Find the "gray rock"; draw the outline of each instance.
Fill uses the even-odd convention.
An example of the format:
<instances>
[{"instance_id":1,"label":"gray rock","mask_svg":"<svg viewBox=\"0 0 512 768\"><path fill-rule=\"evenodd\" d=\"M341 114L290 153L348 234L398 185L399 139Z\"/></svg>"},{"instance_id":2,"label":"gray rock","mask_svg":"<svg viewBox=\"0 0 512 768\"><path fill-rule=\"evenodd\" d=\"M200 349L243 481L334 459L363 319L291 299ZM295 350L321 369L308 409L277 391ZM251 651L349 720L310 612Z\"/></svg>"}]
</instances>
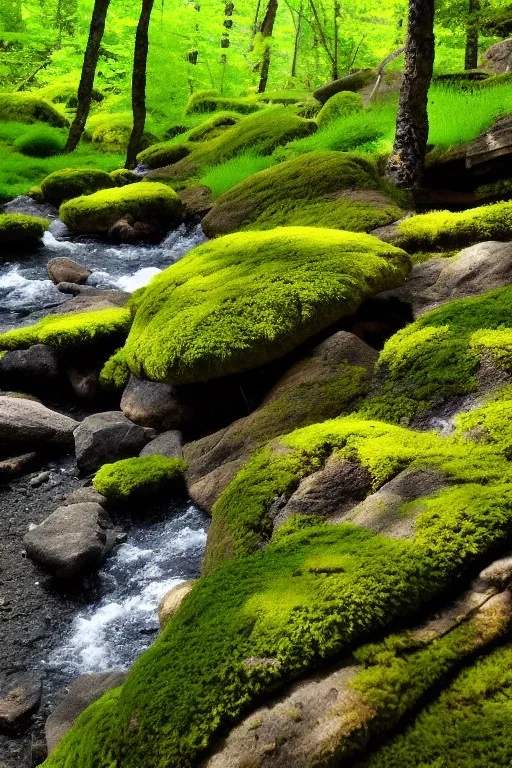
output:
<instances>
[{"instance_id":1,"label":"gray rock","mask_svg":"<svg viewBox=\"0 0 512 768\"><path fill-rule=\"evenodd\" d=\"M85 674L72 682L67 693L61 702L48 718L45 727L45 733L49 754L53 751L61 739L71 728L76 718L91 704L102 696L106 692L123 684L128 673L119 669L105 672Z\"/></svg>"},{"instance_id":2,"label":"gray rock","mask_svg":"<svg viewBox=\"0 0 512 768\"><path fill-rule=\"evenodd\" d=\"M56 351L44 344L37 344L23 350L8 351L0 360L0 386L4 389L15 389L19 388L31 392L42 392L50 390L54 391L59 385L59 357Z\"/></svg>"},{"instance_id":3,"label":"gray rock","mask_svg":"<svg viewBox=\"0 0 512 768\"><path fill-rule=\"evenodd\" d=\"M68 257L57 257L50 260L47 265L47 271L50 278L55 285L63 282L79 284L84 284L92 272Z\"/></svg>"},{"instance_id":4,"label":"gray rock","mask_svg":"<svg viewBox=\"0 0 512 768\"><path fill-rule=\"evenodd\" d=\"M495 74L503 74L512 71L512 38L508 39L493 45L484 53L484 66Z\"/></svg>"},{"instance_id":5,"label":"gray rock","mask_svg":"<svg viewBox=\"0 0 512 768\"><path fill-rule=\"evenodd\" d=\"M70 366L67 370L68 379L75 394L81 399L92 400L97 396L99 389L99 371L90 368L81 368L77 366Z\"/></svg>"},{"instance_id":6,"label":"gray rock","mask_svg":"<svg viewBox=\"0 0 512 768\"><path fill-rule=\"evenodd\" d=\"M76 489L66 496L66 504L68 505L87 502L93 502L105 507L108 500L91 486L84 486Z\"/></svg>"},{"instance_id":7,"label":"gray rock","mask_svg":"<svg viewBox=\"0 0 512 768\"><path fill-rule=\"evenodd\" d=\"M45 471L32 478L29 482L30 487L36 488L45 483L49 481L51 477L51 471Z\"/></svg>"},{"instance_id":8,"label":"gray rock","mask_svg":"<svg viewBox=\"0 0 512 768\"><path fill-rule=\"evenodd\" d=\"M16 673L5 678L0 690L0 729L10 730L15 727L28 715L40 705L42 690L42 681L39 675L32 673Z\"/></svg>"},{"instance_id":9,"label":"gray rock","mask_svg":"<svg viewBox=\"0 0 512 768\"><path fill-rule=\"evenodd\" d=\"M8 443L51 444L72 444L73 438L73 431L78 427L78 422L46 407L35 400L9 396L0 398L0 440Z\"/></svg>"},{"instance_id":10,"label":"gray rock","mask_svg":"<svg viewBox=\"0 0 512 768\"><path fill-rule=\"evenodd\" d=\"M156 434L154 430L137 425L132 422L120 411L112 411L92 415L85 418L74 432L76 456L78 465L82 472L93 472L104 464L126 458L137 456L148 441L154 438Z\"/></svg>"},{"instance_id":11,"label":"gray rock","mask_svg":"<svg viewBox=\"0 0 512 768\"><path fill-rule=\"evenodd\" d=\"M181 432L177 430L169 430L159 435L145 446L140 453L140 456L153 455L162 455L171 458L178 458L182 457L183 449L183 437Z\"/></svg>"},{"instance_id":12,"label":"gray rock","mask_svg":"<svg viewBox=\"0 0 512 768\"><path fill-rule=\"evenodd\" d=\"M25 535L24 542L28 556L43 566L58 578L73 578L90 569L99 566L106 552L108 541L107 533L113 526L109 516L99 504L92 502L84 502L57 508L48 518Z\"/></svg>"},{"instance_id":13,"label":"gray rock","mask_svg":"<svg viewBox=\"0 0 512 768\"><path fill-rule=\"evenodd\" d=\"M180 429L190 424L194 416L193 409L188 405L181 402L173 386L166 384L140 380L131 374L128 384L123 393L120 406L122 411L131 421L144 426L152 427L160 431Z\"/></svg>"}]
</instances>

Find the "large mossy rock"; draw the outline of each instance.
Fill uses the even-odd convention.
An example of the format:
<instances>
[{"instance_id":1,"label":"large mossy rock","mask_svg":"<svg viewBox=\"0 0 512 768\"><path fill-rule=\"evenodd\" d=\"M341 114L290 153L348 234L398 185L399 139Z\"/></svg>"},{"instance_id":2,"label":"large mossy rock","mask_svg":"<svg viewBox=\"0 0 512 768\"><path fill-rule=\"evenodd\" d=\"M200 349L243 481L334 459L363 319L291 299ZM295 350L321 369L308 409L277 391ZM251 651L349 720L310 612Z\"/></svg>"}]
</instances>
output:
<instances>
[{"instance_id":1,"label":"large mossy rock","mask_svg":"<svg viewBox=\"0 0 512 768\"><path fill-rule=\"evenodd\" d=\"M365 298L402 283L411 268L407 254L368 235L322 229L296 227L232 235L204 244L154 278L147 288L135 294L131 304L136 317L124 350L126 362L136 376L173 384L181 384L202 381L254 368L281 357L304 341L344 317L353 313Z\"/></svg>"},{"instance_id":2,"label":"large mossy rock","mask_svg":"<svg viewBox=\"0 0 512 768\"><path fill-rule=\"evenodd\" d=\"M0 121L12 121L28 123L45 122L52 126L60 128L69 126L68 120L51 104L35 95L23 93L2 93L0 96Z\"/></svg>"},{"instance_id":3,"label":"large mossy rock","mask_svg":"<svg viewBox=\"0 0 512 768\"><path fill-rule=\"evenodd\" d=\"M308 136L317 129L316 122L298 117L293 111L282 106L266 108L244 118L215 138L198 143L188 156L178 162L151 172L148 179L181 180L196 176L202 169L219 164L235 156L249 151L262 155L269 155L279 146L293 140Z\"/></svg>"},{"instance_id":4,"label":"large mossy rock","mask_svg":"<svg viewBox=\"0 0 512 768\"><path fill-rule=\"evenodd\" d=\"M105 235L114 224L127 215L131 215L136 222L150 223L154 221L164 224L168 231L182 222L182 204L177 194L169 187L163 184L142 182L124 187L105 190L73 199L60 206L59 216L69 229L76 233Z\"/></svg>"},{"instance_id":5,"label":"large mossy rock","mask_svg":"<svg viewBox=\"0 0 512 768\"><path fill-rule=\"evenodd\" d=\"M116 183L106 171L95 169L72 169L68 168L51 173L41 183L41 190L46 201L56 206L60 206L65 201L84 195L90 195L101 190L116 187Z\"/></svg>"},{"instance_id":6,"label":"large mossy rock","mask_svg":"<svg viewBox=\"0 0 512 768\"><path fill-rule=\"evenodd\" d=\"M48 220L23 214L14 213L12 214L0 214L0 244L12 250L23 250L35 247L41 243L44 233L48 228L50 223Z\"/></svg>"},{"instance_id":7,"label":"large mossy rock","mask_svg":"<svg viewBox=\"0 0 512 768\"><path fill-rule=\"evenodd\" d=\"M224 525L217 532L216 564L223 564L214 570L210 552L210 573L196 584L152 648L138 659L121 690L106 696L83 714L46 764L46 768L62 768L72 756L75 768L85 768L92 756L99 767L118 761L125 768L155 768L167 762L177 768L199 765L214 738L261 703L262 695L273 696L292 681L317 669L324 676L326 662L347 660L360 668L344 671L359 681L346 689L344 727L332 733L331 751L323 749L324 765L339 765L339 757L355 758L370 736L379 737L422 699L429 689L507 631L510 615L507 594L486 617L481 615L480 586L473 595L418 627L418 612L474 573L508 539L512 517L512 477L510 463L499 447L349 417L307 427L276 440L253 457L225 492L213 513ZM395 508L377 534L369 525L359 524L357 510L347 510L337 524L325 524L317 514L296 516L275 527L276 498L286 500L312 476L327 469L332 462L348 462L367 471L373 495L400 474L422 470L440 479L395 499ZM358 649L354 661L346 653L409 614L414 622L410 631L395 633L377 645ZM278 739L266 749L267 755L279 756L287 741ZM500 423L502 438L510 437L512 421L509 416ZM333 706L336 691L330 691L330 717L343 714ZM289 719L300 721L300 713L292 708ZM408 757L392 766L415 764ZM397 534L396 520L408 521ZM435 738L444 730L438 722ZM307 768L323 763L311 760Z\"/></svg>"},{"instance_id":8,"label":"large mossy rock","mask_svg":"<svg viewBox=\"0 0 512 768\"><path fill-rule=\"evenodd\" d=\"M244 229L271 229L277 226L313 226L364 232L392 223L404 215L399 203L403 199L394 187L382 179L374 162L364 156L337 152L312 152L284 162L255 174L220 196L201 223L206 236L212 237Z\"/></svg>"}]
</instances>

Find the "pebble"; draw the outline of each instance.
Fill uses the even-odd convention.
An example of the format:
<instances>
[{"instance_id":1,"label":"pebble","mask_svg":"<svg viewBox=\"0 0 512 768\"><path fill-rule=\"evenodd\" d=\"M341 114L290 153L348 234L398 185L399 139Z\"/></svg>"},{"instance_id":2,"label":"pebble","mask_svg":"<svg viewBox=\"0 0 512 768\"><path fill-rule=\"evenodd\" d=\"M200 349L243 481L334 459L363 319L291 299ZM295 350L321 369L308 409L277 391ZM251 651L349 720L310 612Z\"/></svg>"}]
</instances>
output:
<instances>
[{"instance_id":1,"label":"pebble","mask_svg":"<svg viewBox=\"0 0 512 768\"><path fill-rule=\"evenodd\" d=\"M31 478L29 485L33 488L38 487L44 483L48 482L52 474L48 471L41 473L35 477Z\"/></svg>"}]
</instances>

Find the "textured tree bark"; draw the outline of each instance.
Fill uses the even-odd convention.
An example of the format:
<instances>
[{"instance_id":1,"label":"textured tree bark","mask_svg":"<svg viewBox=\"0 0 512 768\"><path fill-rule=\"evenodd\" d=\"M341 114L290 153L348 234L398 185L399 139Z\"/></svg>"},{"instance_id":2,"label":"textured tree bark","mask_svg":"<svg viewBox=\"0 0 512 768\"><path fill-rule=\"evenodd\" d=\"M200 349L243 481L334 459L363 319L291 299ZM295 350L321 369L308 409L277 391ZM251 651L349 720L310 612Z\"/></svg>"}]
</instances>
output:
<instances>
[{"instance_id":1,"label":"textured tree bark","mask_svg":"<svg viewBox=\"0 0 512 768\"><path fill-rule=\"evenodd\" d=\"M269 38L272 36L274 25L278 7L278 0L269 0L264 18L260 30L264 39ZM270 44L265 41L265 46L259 84L258 89L258 93L264 93L266 89L268 78L270 62Z\"/></svg>"},{"instance_id":2,"label":"textured tree bark","mask_svg":"<svg viewBox=\"0 0 512 768\"><path fill-rule=\"evenodd\" d=\"M125 167L132 170L136 164L136 157L140 149L142 137L144 132L146 117L146 97L147 63L149 44L149 27L151 15L155 0L142 0L141 12L136 33L132 82L132 99L133 127L129 142Z\"/></svg>"},{"instance_id":3,"label":"textured tree bark","mask_svg":"<svg viewBox=\"0 0 512 768\"><path fill-rule=\"evenodd\" d=\"M95 0L87 45L85 52L77 98L78 103L76 114L71 126L64 151L68 153L75 150L82 136L89 113L97 64L99 56L100 47L104 32L107 13L111 0Z\"/></svg>"},{"instance_id":4,"label":"textured tree bark","mask_svg":"<svg viewBox=\"0 0 512 768\"><path fill-rule=\"evenodd\" d=\"M466 34L465 59L465 70L477 69L478 65L478 55L479 29L478 20L475 16L480 10L480 0L469 0L469 20L467 25Z\"/></svg>"},{"instance_id":5,"label":"textured tree bark","mask_svg":"<svg viewBox=\"0 0 512 768\"><path fill-rule=\"evenodd\" d=\"M387 168L387 177L401 187L409 190L420 187L422 182L429 127L427 110L428 92L432 76L435 52L434 23L434 0L410 0L408 36L406 43L404 81L401 89L394 147Z\"/></svg>"}]
</instances>

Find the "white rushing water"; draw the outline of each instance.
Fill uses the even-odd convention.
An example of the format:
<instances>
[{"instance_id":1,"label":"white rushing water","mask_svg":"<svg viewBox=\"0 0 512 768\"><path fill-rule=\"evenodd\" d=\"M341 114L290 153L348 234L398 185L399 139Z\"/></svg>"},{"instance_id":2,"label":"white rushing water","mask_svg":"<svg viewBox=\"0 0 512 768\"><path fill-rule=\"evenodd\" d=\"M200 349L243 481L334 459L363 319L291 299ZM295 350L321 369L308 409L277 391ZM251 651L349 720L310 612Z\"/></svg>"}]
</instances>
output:
<instances>
[{"instance_id":1,"label":"white rushing water","mask_svg":"<svg viewBox=\"0 0 512 768\"><path fill-rule=\"evenodd\" d=\"M144 525L132 533L127 542L119 546L111 555L100 574L103 594L99 602L80 611L75 618L70 634L52 653L49 660L50 667L68 676L130 666L138 655L151 645L158 630L158 606L161 599L171 588L184 580L198 576L206 539L206 517L190 504L168 520Z\"/></svg>"}]
</instances>

